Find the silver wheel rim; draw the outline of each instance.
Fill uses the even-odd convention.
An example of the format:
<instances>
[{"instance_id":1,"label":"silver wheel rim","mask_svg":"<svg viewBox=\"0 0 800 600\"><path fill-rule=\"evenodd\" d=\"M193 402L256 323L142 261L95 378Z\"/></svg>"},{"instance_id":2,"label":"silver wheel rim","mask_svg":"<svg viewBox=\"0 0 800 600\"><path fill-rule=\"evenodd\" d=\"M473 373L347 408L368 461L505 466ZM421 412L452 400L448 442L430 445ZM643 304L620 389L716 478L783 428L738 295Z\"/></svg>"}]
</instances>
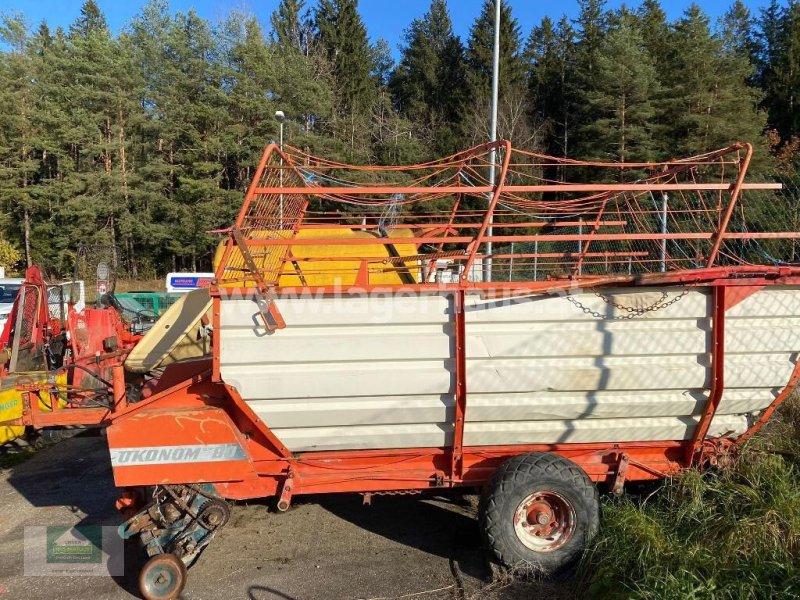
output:
<instances>
[{"instance_id":1,"label":"silver wheel rim","mask_svg":"<svg viewBox=\"0 0 800 600\"><path fill-rule=\"evenodd\" d=\"M541 491L530 494L520 502L514 514L514 531L520 542L527 548L536 552L551 552L563 546L573 537L576 525L576 514L572 503L559 493L551 491Z\"/></svg>"}]
</instances>

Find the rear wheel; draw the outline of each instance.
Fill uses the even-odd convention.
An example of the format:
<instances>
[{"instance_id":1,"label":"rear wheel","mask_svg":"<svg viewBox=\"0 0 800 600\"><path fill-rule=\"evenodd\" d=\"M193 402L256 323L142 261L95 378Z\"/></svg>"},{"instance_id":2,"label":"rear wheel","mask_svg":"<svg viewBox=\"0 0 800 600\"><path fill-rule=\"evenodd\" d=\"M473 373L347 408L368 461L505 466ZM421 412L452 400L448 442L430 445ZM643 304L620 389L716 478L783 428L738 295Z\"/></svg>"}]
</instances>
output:
<instances>
[{"instance_id":1,"label":"rear wheel","mask_svg":"<svg viewBox=\"0 0 800 600\"><path fill-rule=\"evenodd\" d=\"M599 528L599 499L597 489L581 468L565 458L550 453L530 453L510 459L499 468L487 486L482 497L479 517L485 541L500 562L511 568L529 568L546 575L554 573L578 558Z\"/></svg>"}]
</instances>

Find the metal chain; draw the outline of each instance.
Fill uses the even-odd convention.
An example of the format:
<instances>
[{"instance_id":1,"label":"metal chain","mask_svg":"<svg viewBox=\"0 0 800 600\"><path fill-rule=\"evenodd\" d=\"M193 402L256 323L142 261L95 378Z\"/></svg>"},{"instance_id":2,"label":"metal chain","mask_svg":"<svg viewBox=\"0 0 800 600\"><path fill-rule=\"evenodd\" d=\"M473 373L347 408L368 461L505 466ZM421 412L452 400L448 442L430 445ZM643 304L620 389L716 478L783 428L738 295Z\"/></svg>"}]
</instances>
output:
<instances>
[{"instance_id":1,"label":"metal chain","mask_svg":"<svg viewBox=\"0 0 800 600\"><path fill-rule=\"evenodd\" d=\"M611 306L627 313L621 316L609 317L584 305L570 294L566 294L565 298L584 313L599 319L628 320L653 312L665 309L681 300L690 292L685 290L670 300L665 302L668 296L668 292L661 292L662 296L656 302L649 306L641 308L626 306L616 303L609 297L599 292L595 292L595 295Z\"/></svg>"}]
</instances>

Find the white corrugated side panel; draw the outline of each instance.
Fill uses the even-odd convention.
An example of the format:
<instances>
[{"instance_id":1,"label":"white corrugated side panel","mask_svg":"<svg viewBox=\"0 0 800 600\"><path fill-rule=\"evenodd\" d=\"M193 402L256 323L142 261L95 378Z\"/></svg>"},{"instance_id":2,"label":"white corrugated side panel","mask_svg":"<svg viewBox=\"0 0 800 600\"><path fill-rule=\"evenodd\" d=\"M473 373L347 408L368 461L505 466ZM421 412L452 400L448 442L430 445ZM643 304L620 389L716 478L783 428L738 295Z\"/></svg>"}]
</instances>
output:
<instances>
[{"instance_id":1,"label":"white corrugated side panel","mask_svg":"<svg viewBox=\"0 0 800 600\"><path fill-rule=\"evenodd\" d=\"M725 333L726 344L725 373L725 392L722 399L723 405L731 395L740 392L741 388L758 387L772 390L771 399L758 408L764 408L785 386L789 380L800 351L800 287L767 287L748 297L728 310L726 314Z\"/></svg>"},{"instance_id":2,"label":"white corrugated side panel","mask_svg":"<svg viewBox=\"0 0 800 600\"><path fill-rule=\"evenodd\" d=\"M557 295L502 302L469 297L467 317L467 364L469 401L466 417L465 444L478 445L516 443L524 439L532 443L626 441L688 438L695 419L673 419L681 415L697 415L705 405L710 378L711 295L707 289L694 289L672 305L628 319L618 319L628 312L612 304L636 308L649 307L664 298L660 289L641 291L612 291L603 293L611 302L592 294L576 294L572 299L605 318L586 313L567 298ZM725 392L709 435L741 434L748 425L743 415L757 412L769 405L789 379L800 343L800 293L781 289L772 300L773 290L761 291L733 309L726 316ZM665 288L667 302L681 291ZM551 435L560 428L553 419L563 419L559 438Z\"/></svg>"},{"instance_id":3,"label":"white corrugated side panel","mask_svg":"<svg viewBox=\"0 0 800 600\"><path fill-rule=\"evenodd\" d=\"M670 306L629 319L616 319L629 313L592 293L576 294L571 299L558 295L525 298L505 302L485 301L476 296L468 297L467 324L467 387L469 394L468 429L481 418L480 408L486 403L494 407L503 399L518 398L524 405L509 405L505 416L495 409L494 420L516 421L524 417L524 406L534 399L545 399L548 394L583 399L586 409L581 418L603 412L605 406L613 410L628 401L642 413L676 416L692 414L708 378L708 352L710 300L705 290L692 291ZM661 289L636 292L607 292L606 296L616 305L640 309L665 301ZM677 296L681 290L667 290L667 301ZM583 313L582 306L606 318Z\"/></svg>"},{"instance_id":4,"label":"white corrugated side panel","mask_svg":"<svg viewBox=\"0 0 800 600\"><path fill-rule=\"evenodd\" d=\"M627 442L689 439L699 419L698 417L668 417L666 418L610 419L595 420L589 419L579 419L568 421L472 422L466 424L464 435L464 446L527 444L585 443ZM731 415L720 415L713 420L709 433L712 437L727 436L741 434L747 427L746 417Z\"/></svg>"},{"instance_id":5,"label":"white corrugated side panel","mask_svg":"<svg viewBox=\"0 0 800 600\"><path fill-rule=\"evenodd\" d=\"M235 386L252 408L291 450L421 447L446 446L451 428L453 375L451 365L450 299L436 294L418 297L372 298L368 297L279 299L279 307L288 327L266 335L252 300L224 300L221 309L221 373L224 380Z\"/></svg>"},{"instance_id":6,"label":"white corrugated side panel","mask_svg":"<svg viewBox=\"0 0 800 600\"><path fill-rule=\"evenodd\" d=\"M710 293L695 289L672 306L624 321L610 318L627 314L591 293L576 295L575 300L608 318L595 319L561 296L520 299L512 302L486 301L471 295L467 298L468 403L464 442L469 445L670 440L688 437L707 396L710 358ZM419 297L279 299L288 328L266 335L252 300L222 301L222 373L291 450L317 450L443 446L451 442L454 378L451 302L446 296L426 295ZM745 415L768 406L787 381L800 341L800 319L794 316L800 296L796 290L764 290L729 311L726 335L726 390L711 435L736 435L747 427ZM663 298L660 290L613 292L613 303L644 308ZM668 300L679 293L667 288ZM775 299L758 296L776 293Z\"/></svg>"}]
</instances>

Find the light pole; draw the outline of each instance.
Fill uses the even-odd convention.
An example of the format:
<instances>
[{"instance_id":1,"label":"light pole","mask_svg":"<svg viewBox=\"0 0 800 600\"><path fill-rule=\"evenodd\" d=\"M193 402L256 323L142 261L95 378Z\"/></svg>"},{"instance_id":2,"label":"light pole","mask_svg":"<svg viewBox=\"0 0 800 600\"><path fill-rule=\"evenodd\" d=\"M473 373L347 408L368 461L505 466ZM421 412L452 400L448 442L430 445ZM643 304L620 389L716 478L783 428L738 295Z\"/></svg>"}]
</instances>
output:
<instances>
[{"instance_id":1,"label":"light pole","mask_svg":"<svg viewBox=\"0 0 800 600\"><path fill-rule=\"evenodd\" d=\"M283 142L283 129L285 118L285 113L278 109L275 113L275 118L278 122L280 126L279 141L279 146L282 150Z\"/></svg>"},{"instance_id":2,"label":"light pole","mask_svg":"<svg viewBox=\"0 0 800 600\"><path fill-rule=\"evenodd\" d=\"M494 46L493 51L492 99L491 110L491 125L490 140L493 144L497 139L497 119L499 87L499 68L501 0L495 0ZM492 242L487 242L487 257L484 263L484 282L492 282L492 260L493 246ZM490 152L489 163L490 161L489 171L490 187L495 187L496 171L495 167L496 157L496 150L493 146ZM488 238L493 236L493 215L490 215L487 231ZM491 197L488 202L491 204Z\"/></svg>"},{"instance_id":3,"label":"light pole","mask_svg":"<svg viewBox=\"0 0 800 600\"><path fill-rule=\"evenodd\" d=\"M283 147L283 134L285 117L285 113L278 109L275 113L275 117L279 124L279 147L281 152ZM279 197L280 228L283 229L283 195L282 192ZM282 155L280 159L279 182L279 187L283 187L283 159Z\"/></svg>"}]
</instances>

